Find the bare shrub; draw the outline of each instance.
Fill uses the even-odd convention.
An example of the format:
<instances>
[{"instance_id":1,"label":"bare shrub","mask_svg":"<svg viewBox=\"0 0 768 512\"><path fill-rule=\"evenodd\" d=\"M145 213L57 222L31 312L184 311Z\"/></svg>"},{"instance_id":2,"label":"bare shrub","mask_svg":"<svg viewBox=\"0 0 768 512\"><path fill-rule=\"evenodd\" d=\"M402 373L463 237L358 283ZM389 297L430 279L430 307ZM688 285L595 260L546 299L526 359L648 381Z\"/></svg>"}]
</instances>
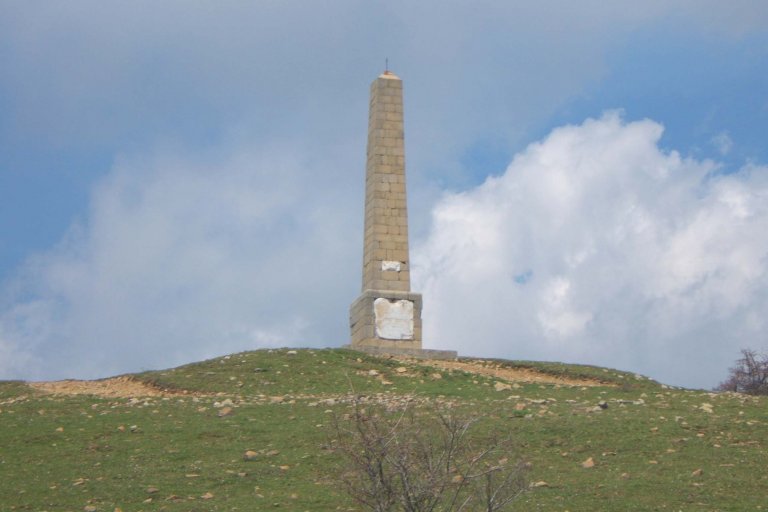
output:
<instances>
[{"instance_id":1,"label":"bare shrub","mask_svg":"<svg viewBox=\"0 0 768 512\"><path fill-rule=\"evenodd\" d=\"M526 488L523 476L525 466L514 458L511 440L493 435L476 432L477 421L460 417L448 411L432 410L421 414L409 409L393 412L377 406L366 407L357 402L352 413L334 420L332 443L337 452L343 455L339 472L339 478L349 496L365 509L380 512L397 510L408 512L441 511L502 511Z\"/></svg>"},{"instance_id":2,"label":"bare shrub","mask_svg":"<svg viewBox=\"0 0 768 512\"><path fill-rule=\"evenodd\" d=\"M750 349L742 349L742 358L738 359L735 366L730 368L728 378L717 386L715 390L722 391L731 391L754 395L768 395L768 355L763 354L759 354L755 351Z\"/></svg>"}]
</instances>

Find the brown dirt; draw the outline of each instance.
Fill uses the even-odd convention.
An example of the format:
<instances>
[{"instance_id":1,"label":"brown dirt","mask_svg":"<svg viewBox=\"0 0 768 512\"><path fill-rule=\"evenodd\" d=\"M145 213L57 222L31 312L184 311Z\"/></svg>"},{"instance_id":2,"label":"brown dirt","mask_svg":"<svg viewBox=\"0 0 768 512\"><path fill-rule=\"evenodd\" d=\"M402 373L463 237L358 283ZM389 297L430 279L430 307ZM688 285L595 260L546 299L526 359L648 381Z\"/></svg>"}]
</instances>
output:
<instances>
[{"instance_id":1,"label":"brown dirt","mask_svg":"<svg viewBox=\"0 0 768 512\"><path fill-rule=\"evenodd\" d=\"M156 388L142 382L126 377L117 377L94 381L69 380L46 382L32 382L27 384L34 389L47 394L62 395L92 395L109 398L159 397L170 396L179 394Z\"/></svg>"},{"instance_id":2,"label":"brown dirt","mask_svg":"<svg viewBox=\"0 0 768 512\"><path fill-rule=\"evenodd\" d=\"M580 379L560 377L530 369L501 367L484 361L417 360L408 360L412 363L425 365L444 370L458 370L480 375L488 376L511 382L534 383L545 383L572 386L602 386L611 385L594 379Z\"/></svg>"},{"instance_id":3,"label":"brown dirt","mask_svg":"<svg viewBox=\"0 0 768 512\"><path fill-rule=\"evenodd\" d=\"M190 396L194 394L188 392L163 390L125 376L92 381L70 380L43 382L30 382L29 386L42 393L58 395L91 395L108 398L123 398L160 397L186 395ZM457 370L497 378L508 382L557 384L571 386L603 386L608 385L597 380L565 378L552 375L530 369L512 368L501 367L485 361L458 361L436 360L406 359L408 363L428 366L443 370Z\"/></svg>"}]
</instances>

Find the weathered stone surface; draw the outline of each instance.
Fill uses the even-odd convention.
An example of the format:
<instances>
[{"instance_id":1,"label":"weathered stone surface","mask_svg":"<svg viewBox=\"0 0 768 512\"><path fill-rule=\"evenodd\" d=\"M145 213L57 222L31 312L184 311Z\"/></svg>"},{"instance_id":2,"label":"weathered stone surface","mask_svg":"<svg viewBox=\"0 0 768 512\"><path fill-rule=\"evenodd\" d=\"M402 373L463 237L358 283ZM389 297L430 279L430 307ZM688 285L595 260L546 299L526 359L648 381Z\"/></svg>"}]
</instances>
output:
<instances>
[{"instance_id":1,"label":"weathered stone surface","mask_svg":"<svg viewBox=\"0 0 768 512\"><path fill-rule=\"evenodd\" d=\"M391 72L386 71L372 82L370 89L368 136L366 158L362 293L350 308L351 347L366 352L452 359L456 359L456 352L449 351L422 352L422 296L411 292L404 140L402 81Z\"/></svg>"},{"instance_id":2,"label":"weathered stone surface","mask_svg":"<svg viewBox=\"0 0 768 512\"><path fill-rule=\"evenodd\" d=\"M376 298L374 302L375 332L377 337L393 340L412 340L414 337L414 302L406 300L391 300L384 298Z\"/></svg>"},{"instance_id":3,"label":"weathered stone surface","mask_svg":"<svg viewBox=\"0 0 768 512\"><path fill-rule=\"evenodd\" d=\"M384 349L421 349L421 296L411 297L404 145L402 81L388 70L371 83L365 187L365 208L362 289L362 294L350 309L351 343L353 347L374 346Z\"/></svg>"}]
</instances>

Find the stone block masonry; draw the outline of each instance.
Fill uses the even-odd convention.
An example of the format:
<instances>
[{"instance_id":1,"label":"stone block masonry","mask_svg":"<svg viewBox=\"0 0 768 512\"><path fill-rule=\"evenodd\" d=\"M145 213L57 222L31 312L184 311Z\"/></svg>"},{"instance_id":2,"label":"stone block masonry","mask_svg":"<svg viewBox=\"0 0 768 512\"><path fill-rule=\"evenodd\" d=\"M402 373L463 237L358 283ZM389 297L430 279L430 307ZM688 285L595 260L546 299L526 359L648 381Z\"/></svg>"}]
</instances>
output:
<instances>
[{"instance_id":1,"label":"stone block masonry","mask_svg":"<svg viewBox=\"0 0 768 512\"><path fill-rule=\"evenodd\" d=\"M362 279L362 293L350 308L351 348L377 353L394 353L424 357L427 352L439 358L455 358L457 353L450 351L422 351L422 295L411 292L405 166L402 81L395 75L387 71L371 83L366 168L364 239Z\"/></svg>"},{"instance_id":2,"label":"stone block masonry","mask_svg":"<svg viewBox=\"0 0 768 512\"><path fill-rule=\"evenodd\" d=\"M372 82L370 92L369 120L366 173L365 225L364 238L363 277L362 290L385 290L410 291L410 279L406 187L405 173L402 81L393 74L386 72Z\"/></svg>"}]
</instances>

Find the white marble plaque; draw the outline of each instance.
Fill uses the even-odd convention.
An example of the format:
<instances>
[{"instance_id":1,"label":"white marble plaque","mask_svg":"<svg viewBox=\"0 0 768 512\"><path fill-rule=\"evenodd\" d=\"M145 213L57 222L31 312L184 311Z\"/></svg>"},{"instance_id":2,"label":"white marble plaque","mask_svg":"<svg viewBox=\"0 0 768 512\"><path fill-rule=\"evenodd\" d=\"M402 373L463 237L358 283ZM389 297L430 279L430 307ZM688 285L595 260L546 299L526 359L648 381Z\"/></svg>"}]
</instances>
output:
<instances>
[{"instance_id":1,"label":"white marble plaque","mask_svg":"<svg viewBox=\"0 0 768 512\"><path fill-rule=\"evenodd\" d=\"M402 265L400 261L382 261L382 271L391 271L400 272L401 270L401 265Z\"/></svg>"},{"instance_id":2,"label":"white marble plaque","mask_svg":"<svg viewBox=\"0 0 768 512\"><path fill-rule=\"evenodd\" d=\"M389 300L385 298L376 298L373 305L374 309L375 329L376 336L383 339L398 340L412 340L414 336L414 305L412 301L404 300Z\"/></svg>"}]
</instances>

